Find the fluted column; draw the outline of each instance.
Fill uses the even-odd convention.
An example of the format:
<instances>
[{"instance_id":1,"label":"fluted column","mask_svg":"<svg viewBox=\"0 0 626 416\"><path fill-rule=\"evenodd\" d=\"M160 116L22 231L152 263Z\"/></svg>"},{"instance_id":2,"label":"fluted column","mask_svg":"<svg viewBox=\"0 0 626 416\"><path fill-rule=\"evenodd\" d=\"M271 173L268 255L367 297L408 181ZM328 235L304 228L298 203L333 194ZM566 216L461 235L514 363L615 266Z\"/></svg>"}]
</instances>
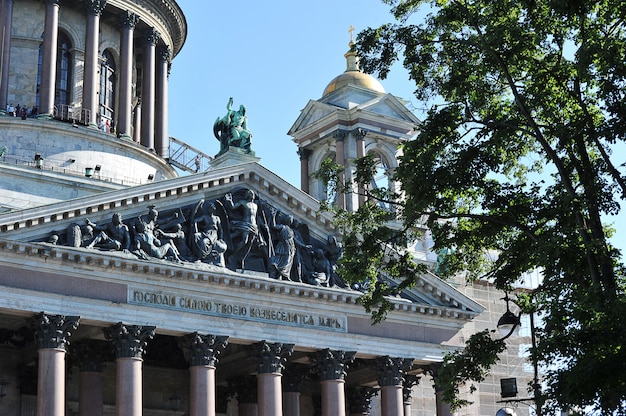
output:
<instances>
[{"instance_id":1,"label":"fluted column","mask_svg":"<svg viewBox=\"0 0 626 416\"><path fill-rule=\"evenodd\" d=\"M310 189L309 180L310 180L309 167L309 163L310 151L306 149L300 148L299 147L298 154L300 158L301 182L301 190L304 192L309 193Z\"/></svg>"},{"instance_id":2,"label":"fluted column","mask_svg":"<svg viewBox=\"0 0 626 416\"><path fill-rule=\"evenodd\" d=\"M202 335L197 333L186 335L180 339L179 343L187 360L190 365L190 416L216 416L216 398L215 367L218 361L220 350L226 346L228 337L224 336L206 335Z\"/></svg>"},{"instance_id":3,"label":"fluted column","mask_svg":"<svg viewBox=\"0 0 626 416\"><path fill-rule=\"evenodd\" d=\"M109 358L109 350L107 342L89 339L72 344L71 352L79 366L79 416L103 416L103 361Z\"/></svg>"},{"instance_id":4,"label":"fluted column","mask_svg":"<svg viewBox=\"0 0 626 416\"><path fill-rule=\"evenodd\" d=\"M308 372L308 366L302 365L297 365L292 363L292 364L287 365L283 371L282 383L283 399L283 412L284 416L300 416L300 394L301 382Z\"/></svg>"},{"instance_id":5,"label":"fluted column","mask_svg":"<svg viewBox=\"0 0 626 416\"><path fill-rule=\"evenodd\" d=\"M153 338L155 333L155 327L151 326L125 325L121 322L104 330L105 339L112 341L115 347L116 363L116 416L142 416L142 363L147 341Z\"/></svg>"},{"instance_id":6,"label":"fluted column","mask_svg":"<svg viewBox=\"0 0 626 416\"><path fill-rule=\"evenodd\" d=\"M121 27L120 42L119 97L117 131L121 137L130 138L132 129L132 80L133 58L134 41L133 40L135 27L138 21L138 15L126 10L121 16ZM135 141L139 142L139 132L135 133Z\"/></svg>"},{"instance_id":7,"label":"fluted column","mask_svg":"<svg viewBox=\"0 0 626 416\"><path fill-rule=\"evenodd\" d=\"M317 351L309 355L310 362L315 366L315 370L319 373L321 382L322 416L346 416L345 381L347 366L354 361L356 352L349 352L326 349L325 350Z\"/></svg>"},{"instance_id":8,"label":"fluted column","mask_svg":"<svg viewBox=\"0 0 626 416\"><path fill-rule=\"evenodd\" d=\"M75 316L51 315L42 312L34 318L35 332L39 360L38 367L37 402L37 416L65 416L65 354L71 332L77 328L79 323L79 317Z\"/></svg>"},{"instance_id":9,"label":"fluted column","mask_svg":"<svg viewBox=\"0 0 626 416\"><path fill-rule=\"evenodd\" d=\"M85 47L85 57L83 79L83 100L82 104L83 110L88 110L89 114L90 125L97 126L96 117L98 110L98 94L99 70L98 66L99 50L99 38L100 16L106 5L106 0L84 0L87 16Z\"/></svg>"},{"instance_id":10,"label":"fluted column","mask_svg":"<svg viewBox=\"0 0 626 416\"><path fill-rule=\"evenodd\" d=\"M162 47L158 49L158 59L156 76L157 90L155 129L155 149L161 157L166 158L169 156L168 114L168 85L169 71L171 59L171 53L170 48Z\"/></svg>"},{"instance_id":11,"label":"fluted column","mask_svg":"<svg viewBox=\"0 0 626 416\"><path fill-rule=\"evenodd\" d=\"M404 416L412 416L411 406L412 396L412 388L419 383L420 377L415 375L405 375L403 381L403 392L404 412Z\"/></svg>"},{"instance_id":12,"label":"fluted column","mask_svg":"<svg viewBox=\"0 0 626 416\"><path fill-rule=\"evenodd\" d=\"M142 145L149 149L154 149L155 143L155 105L156 65L156 45L160 37L160 33L151 27L143 33L144 42L144 56L143 71L142 94L141 142Z\"/></svg>"},{"instance_id":13,"label":"fluted column","mask_svg":"<svg viewBox=\"0 0 626 416\"><path fill-rule=\"evenodd\" d=\"M5 111L7 107L8 101L9 78L10 70L10 56L12 33L13 0L2 0L1 18L0 22L1 28L2 42L0 45L2 49L0 65L0 110Z\"/></svg>"},{"instance_id":14,"label":"fluted column","mask_svg":"<svg viewBox=\"0 0 626 416\"><path fill-rule=\"evenodd\" d=\"M378 381L381 388L381 412L382 416L402 416L404 412L403 399L403 381L404 373L411 367L413 360L405 358L387 357L381 357L376 360L376 364L378 372Z\"/></svg>"},{"instance_id":15,"label":"fluted column","mask_svg":"<svg viewBox=\"0 0 626 416\"><path fill-rule=\"evenodd\" d=\"M257 359L258 413L259 416L283 416L281 382L282 372L286 358L292 354L294 348L294 344L269 343L262 341L253 345L253 349Z\"/></svg>"},{"instance_id":16,"label":"fluted column","mask_svg":"<svg viewBox=\"0 0 626 416\"><path fill-rule=\"evenodd\" d=\"M346 162L345 157L345 143L346 131L338 130L333 133L333 137L335 138L336 150L336 157L335 163L345 167ZM341 209L346 209L346 196L343 189L337 189L337 207ZM346 179L345 170L339 175L338 182L338 188L342 188L345 184L345 177Z\"/></svg>"}]
</instances>

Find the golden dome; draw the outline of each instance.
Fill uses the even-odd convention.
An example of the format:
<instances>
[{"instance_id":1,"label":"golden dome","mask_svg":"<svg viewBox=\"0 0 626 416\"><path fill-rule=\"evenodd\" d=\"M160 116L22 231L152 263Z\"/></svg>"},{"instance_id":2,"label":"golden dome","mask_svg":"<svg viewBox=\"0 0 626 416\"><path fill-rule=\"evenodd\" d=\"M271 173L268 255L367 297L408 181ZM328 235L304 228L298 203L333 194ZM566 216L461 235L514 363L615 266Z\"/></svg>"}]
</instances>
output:
<instances>
[{"instance_id":1,"label":"golden dome","mask_svg":"<svg viewBox=\"0 0 626 416\"><path fill-rule=\"evenodd\" d=\"M358 59L355 52L349 51L344 55L346 59L347 67L346 71L332 80L326 87L323 93L323 97L337 90L346 85L351 84L363 88L375 91L381 93L386 93L382 85L377 79L370 75L361 72L358 65Z\"/></svg>"}]
</instances>

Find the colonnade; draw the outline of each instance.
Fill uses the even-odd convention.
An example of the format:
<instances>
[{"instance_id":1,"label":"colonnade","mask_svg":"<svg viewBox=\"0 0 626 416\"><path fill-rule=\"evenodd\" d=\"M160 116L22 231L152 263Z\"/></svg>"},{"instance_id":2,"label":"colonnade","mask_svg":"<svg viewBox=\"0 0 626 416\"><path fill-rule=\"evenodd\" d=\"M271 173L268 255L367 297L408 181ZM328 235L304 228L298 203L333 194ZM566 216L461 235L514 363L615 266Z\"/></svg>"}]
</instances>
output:
<instances>
[{"instance_id":1,"label":"colonnade","mask_svg":"<svg viewBox=\"0 0 626 416\"><path fill-rule=\"evenodd\" d=\"M375 360L379 388L359 387L349 389L350 399L346 404L345 378L348 368L355 358L356 352L325 349L310 353L308 357L313 370L320 376L321 416L346 416L346 408L350 415L367 415L370 398L377 393L381 395L381 415L386 416L410 416L410 390L417 382L417 377L405 374L414 360L405 358L381 357ZM284 371L288 357L293 353L294 345L261 341L250 346L250 352L256 359L256 378L252 380L239 380L240 386L233 384L233 390L238 391L239 416L300 416L300 382L306 373L291 369ZM43 311L34 318L39 361L37 385L37 416L65 416L65 357L70 337L79 324L79 316L47 315ZM116 415L121 416L142 416L142 364L146 346L155 334L155 327L118 323L103 330L105 339L114 345L116 368ZM216 368L219 354L227 344L228 337L208 334L190 333L177 338L189 366L189 416L216 416ZM103 341L79 340L71 348L80 369L79 380L79 416L101 416L103 412L103 399L102 362L108 360ZM438 410L438 415L447 414L442 410Z\"/></svg>"},{"instance_id":2,"label":"colonnade","mask_svg":"<svg viewBox=\"0 0 626 416\"><path fill-rule=\"evenodd\" d=\"M172 52L169 47L160 44L161 34L152 27L144 28L139 35L144 59L141 64L143 69L142 84L136 90L141 92L141 100L136 109L141 121L135 123L133 133L133 90L132 86L135 43L135 29L142 17L130 11L123 11L119 17L120 23L120 42L118 74L118 96L116 114L116 127L118 136L132 138L147 148L153 149L162 156L167 157L168 143L168 79ZM85 116L84 121L91 125L97 125L99 110L99 58L103 51L99 51L100 37L100 18L106 6L106 0L85 0L86 11L85 28L85 43L82 99L82 111ZM42 57L39 114L43 116L50 116L54 115L57 62L57 46L59 34L59 14L63 0L45 0L45 18L42 48ZM8 101L13 4L14 0L0 0L0 33L2 34L0 72L0 109L6 108Z\"/></svg>"}]
</instances>

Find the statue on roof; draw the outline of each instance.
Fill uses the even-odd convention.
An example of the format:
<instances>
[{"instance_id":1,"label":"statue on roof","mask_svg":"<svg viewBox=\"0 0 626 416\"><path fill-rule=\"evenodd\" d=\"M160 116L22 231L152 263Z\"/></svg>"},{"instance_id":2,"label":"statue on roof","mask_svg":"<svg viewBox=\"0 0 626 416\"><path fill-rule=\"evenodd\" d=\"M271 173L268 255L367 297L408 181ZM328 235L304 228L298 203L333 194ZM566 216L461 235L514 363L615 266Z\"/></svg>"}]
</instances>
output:
<instances>
[{"instance_id":1,"label":"statue on roof","mask_svg":"<svg viewBox=\"0 0 626 416\"><path fill-rule=\"evenodd\" d=\"M251 140L252 134L247 127L246 107L241 104L238 110L232 110L233 99L231 96L227 105L227 114L221 118L217 118L214 124L214 135L220 142L220 150L218 155L225 153L231 146L242 150L246 153L250 153Z\"/></svg>"}]
</instances>

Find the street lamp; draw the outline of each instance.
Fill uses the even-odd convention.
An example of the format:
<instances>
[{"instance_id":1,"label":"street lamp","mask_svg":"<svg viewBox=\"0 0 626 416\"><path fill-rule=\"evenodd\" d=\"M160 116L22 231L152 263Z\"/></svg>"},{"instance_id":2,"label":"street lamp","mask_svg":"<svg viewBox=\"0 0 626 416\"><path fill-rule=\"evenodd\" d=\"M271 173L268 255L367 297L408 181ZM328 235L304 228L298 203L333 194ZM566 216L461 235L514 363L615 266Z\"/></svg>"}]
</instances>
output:
<instances>
[{"instance_id":1,"label":"street lamp","mask_svg":"<svg viewBox=\"0 0 626 416\"><path fill-rule=\"evenodd\" d=\"M505 297L503 299L506 303L506 311L503 315L498 321L497 326L498 331L502 336L507 338L512 335L517 336L519 333L520 327L521 325L519 317L510 311L509 304L509 300L508 293L505 293Z\"/></svg>"},{"instance_id":2,"label":"street lamp","mask_svg":"<svg viewBox=\"0 0 626 416\"><path fill-rule=\"evenodd\" d=\"M512 335L518 335L521 324L519 317L511 312L509 306L509 301L510 299L506 291L503 299L506 303L506 311L498 321L497 327L499 332L505 339ZM531 358L534 371L532 389L533 387L533 397L529 399L513 399L509 401L521 401L532 400L535 404L535 412L537 416L543 416L542 408L540 400L541 398L541 387L539 380L538 364L534 354ZM534 319L534 312L529 313L531 343L534 352L536 345Z\"/></svg>"}]
</instances>

